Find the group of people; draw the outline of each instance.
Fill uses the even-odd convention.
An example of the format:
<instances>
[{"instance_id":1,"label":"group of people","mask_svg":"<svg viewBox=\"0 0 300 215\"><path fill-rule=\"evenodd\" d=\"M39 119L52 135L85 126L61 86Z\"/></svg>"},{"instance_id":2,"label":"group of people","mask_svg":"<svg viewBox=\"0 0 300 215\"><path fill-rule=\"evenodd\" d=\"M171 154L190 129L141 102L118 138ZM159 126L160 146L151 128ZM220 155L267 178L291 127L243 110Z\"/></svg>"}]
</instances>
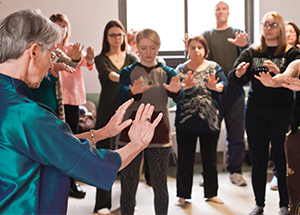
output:
<instances>
[{"instance_id":1,"label":"group of people","mask_svg":"<svg viewBox=\"0 0 300 215\"><path fill-rule=\"evenodd\" d=\"M219 205L225 203L218 197L217 148L221 122L224 117L227 132L228 162L227 168L231 183L240 186L248 185L241 175L245 148L244 133L246 128L251 160L251 176L256 205L250 215L262 214L265 203L265 194L270 142L275 171L278 182L280 215L289 214L289 206L294 214L299 210L297 193L289 199L286 175L285 138L293 117L292 135L297 131L299 124L299 92L294 106L294 91L300 91L300 51L295 47L299 46L299 30L295 24L286 24L277 12L269 12L262 18L262 32L259 45L249 45L246 32L228 26L229 6L221 0L215 7L216 28L194 37L184 36L188 60L174 69L159 61L157 57L161 42L157 31L147 28L136 32L131 51L129 50L125 30L120 21L112 20L105 25L101 53L94 58L93 48L89 47L84 55L80 43L69 44L70 23L63 14L54 14L48 19L38 11L29 9L18 11L10 15L0 23L0 89L3 99L0 110L1 122L1 153L4 157L0 162L0 194L0 213L66 214L70 186L76 190L74 196L82 198L85 194L76 183L75 179L97 187L94 213L109 214L111 207L111 187L119 170L121 177L121 193L120 202L122 214L134 214L136 203L135 197L140 177L140 165L144 157L154 194L154 208L156 214L167 214L169 201L167 185L167 171L171 145L169 115L169 97L177 104L175 124L178 149L177 188L178 206L183 206L192 193L194 159L197 140L199 137L203 171L204 198ZM85 102L85 93L80 66L86 66L92 70L94 62L102 89L98 106L95 130L78 134L78 106ZM287 158L291 172L289 177L298 177L294 161ZM250 82L250 86L246 108L243 86ZM51 99L45 99L45 90Z\"/></svg>"}]
</instances>

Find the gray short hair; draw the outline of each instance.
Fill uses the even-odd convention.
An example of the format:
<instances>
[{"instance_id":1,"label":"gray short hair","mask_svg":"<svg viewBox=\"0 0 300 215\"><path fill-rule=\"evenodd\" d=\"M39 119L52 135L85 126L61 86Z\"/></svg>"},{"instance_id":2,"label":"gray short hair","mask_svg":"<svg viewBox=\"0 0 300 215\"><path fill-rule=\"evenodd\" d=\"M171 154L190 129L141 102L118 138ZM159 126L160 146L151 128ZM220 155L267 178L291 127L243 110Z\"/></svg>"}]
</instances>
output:
<instances>
[{"instance_id":1,"label":"gray short hair","mask_svg":"<svg viewBox=\"0 0 300 215\"><path fill-rule=\"evenodd\" d=\"M0 64L10 59L16 59L20 57L26 49L28 49L32 44L36 43L41 46L45 50L50 49L55 43L59 43L62 35L60 27L52 22L46 17L42 15L39 9L25 9L13 13L0 22Z\"/></svg>"}]
</instances>

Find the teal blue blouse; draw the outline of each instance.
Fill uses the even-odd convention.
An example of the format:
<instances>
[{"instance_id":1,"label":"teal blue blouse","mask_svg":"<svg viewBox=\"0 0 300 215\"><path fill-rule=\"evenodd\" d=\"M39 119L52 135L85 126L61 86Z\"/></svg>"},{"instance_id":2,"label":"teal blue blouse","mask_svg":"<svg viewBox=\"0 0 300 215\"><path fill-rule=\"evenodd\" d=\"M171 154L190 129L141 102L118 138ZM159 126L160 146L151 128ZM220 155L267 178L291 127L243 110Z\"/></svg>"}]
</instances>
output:
<instances>
[{"instance_id":1,"label":"teal blue blouse","mask_svg":"<svg viewBox=\"0 0 300 215\"><path fill-rule=\"evenodd\" d=\"M88 140L84 139L78 140L72 133L68 125L60 120L49 110L45 106L38 104L31 100L31 90L25 83L19 80L0 74L0 93L1 97L0 110L0 214L66 214L69 189L70 176L85 183L107 190L111 187L116 177L118 170L121 165L121 159L118 153L110 150L97 150L91 146Z\"/></svg>"}]
</instances>

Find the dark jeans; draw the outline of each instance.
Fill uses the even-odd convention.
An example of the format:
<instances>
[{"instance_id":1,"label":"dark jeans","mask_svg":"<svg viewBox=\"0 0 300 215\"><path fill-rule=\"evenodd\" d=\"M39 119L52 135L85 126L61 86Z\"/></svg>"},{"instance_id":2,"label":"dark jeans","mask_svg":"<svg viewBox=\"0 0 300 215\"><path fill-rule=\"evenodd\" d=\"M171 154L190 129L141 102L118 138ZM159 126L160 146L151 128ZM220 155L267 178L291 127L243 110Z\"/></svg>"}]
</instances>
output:
<instances>
[{"instance_id":1,"label":"dark jeans","mask_svg":"<svg viewBox=\"0 0 300 215\"><path fill-rule=\"evenodd\" d=\"M195 155L196 145L198 137L200 138L200 149L202 161L203 168L204 188L204 197L209 198L217 196L218 184L216 160L216 155L217 145L219 137L219 132L187 132L180 130L176 129L176 133L178 148L178 157L177 180L177 197L185 198L186 199L190 199L192 190L193 180L194 161Z\"/></svg>"},{"instance_id":2,"label":"dark jeans","mask_svg":"<svg viewBox=\"0 0 300 215\"><path fill-rule=\"evenodd\" d=\"M65 116L66 122L70 127L73 133L76 134L78 133L79 121L79 106L68 105L64 105L65 112Z\"/></svg>"},{"instance_id":3,"label":"dark jeans","mask_svg":"<svg viewBox=\"0 0 300 215\"><path fill-rule=\"evenodd\" d=\"M245 95L244 91L242 87L238 88L234 87L229 84L227 90L225 94L220 96L221 101L220 102L220 109L221 119L225 119L226 131L227 135L226 139L227 147L227 158L228 160L227 169L230 174L237 173L242 173L242 166L244 157L245 147L244 137L245 129L244 123L245 101Z\"/></svg>"},{"instance_id":4,"label":"dark jeans","mask_svg":"<svg viewBox=\"0 0 300 215\"><path fill-rule=\"evenodd\" d=\"M106 208L111 209L112 202L111 201L112 187L111 189L107 191L103 189L97 188L96 191L96 199L94 209L95 214L99 209ZM97 142L96 144L96 148L99 149L114 149L114 145L116 137L112 137L114 138L108 138Z\"/></svg>"},{"instance_id":5,"label":"dark jeans","mask_svg":"<svg viewBox=\"0 0 300 215\"><path fill-rule=\"evenodd\" d=\"M291 120L292 108L271 108L253 107L249 104L246 111L246 129L248 138L249 148L252 166L251 175L256 204L259 206L265 206L265 196L267 173L267 169L269 158L269 145L271 141L273 159L277 173L279 194L280 200L279 205L287 207L289 203L289 201L286 183L286 161L284 147L285 137Z\"/></svg>"}]
</instances>

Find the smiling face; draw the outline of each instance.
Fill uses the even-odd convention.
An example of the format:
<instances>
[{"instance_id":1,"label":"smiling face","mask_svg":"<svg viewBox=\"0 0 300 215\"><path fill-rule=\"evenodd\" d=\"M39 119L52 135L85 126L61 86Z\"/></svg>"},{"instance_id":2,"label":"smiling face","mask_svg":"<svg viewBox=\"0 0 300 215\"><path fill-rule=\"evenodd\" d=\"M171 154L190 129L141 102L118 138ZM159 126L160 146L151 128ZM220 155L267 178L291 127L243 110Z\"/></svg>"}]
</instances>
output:
<instances>
[{"instance_id":1,"label":"smiling face","mask_svg":"<svg viewBox=\"0 0 300 215\"><path fill-rule=\"evenodd\" d=\"M279 25L277 20L274 16L270 15L268 16L267 16L263 24L263 36L265 37L265 41L267 42L271 42L275 43L278 42L279 36ZM277 27L276 25L277 23Z\"/></svg>"},{"instance_id":2,"label":"smiling face","mask_svg":"<svg viewBox=\"0 0 300 215\"><path fill-rule=\"evenodd\" d=\"M285 26L287 41L287 43L292 46L296 46L296 42L298 38L297 39L297 34L293 26L289 24L285 25Z\"/></svg>"},{"instance_id":3,"label":"smiling face","mask_svg":"<svg viewBox=\"0 0 300 215\"><path fill-rule=\"evenodd\" d=\"M229 9L227 4L223 2L219 2L221 3L218 3L215 9L215 15L217 22L217 23L221 23L223 24L227 23L229 14Z\"/></svg>"},{"instance_id":4,"label":"smiling face","mask_svg":"<svg viewBox=\"0 0 300 215\"><path fill-rule=\"evenodd\" d=\"M137 45L138 48L138 52L140 56L140 63L148 67L154 66L156 63L156 59L157 53L160 47L160 46L151 40L147 38L141 38Z\"/></svg>"}]
</instances>

